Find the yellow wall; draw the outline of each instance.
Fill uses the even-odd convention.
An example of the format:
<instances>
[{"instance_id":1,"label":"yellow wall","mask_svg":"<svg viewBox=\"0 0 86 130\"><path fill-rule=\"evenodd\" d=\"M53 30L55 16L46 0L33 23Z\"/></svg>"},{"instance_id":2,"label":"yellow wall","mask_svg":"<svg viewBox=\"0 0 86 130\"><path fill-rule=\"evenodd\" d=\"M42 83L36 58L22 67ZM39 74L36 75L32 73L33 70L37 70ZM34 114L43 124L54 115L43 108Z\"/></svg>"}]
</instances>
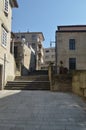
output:
<instances>
[{"instance_id":1,"label":"yellow wall","mask_svg":"<svg viewBox=\"0 0 86 130\"><path fill-rule=\"evenodd\" d=\"M73 73L72 86L72 91L77 94L81 96L86 97L86 70L82 71L84 70L80 71L76 71Z\"/></svg>"}]
</instances>

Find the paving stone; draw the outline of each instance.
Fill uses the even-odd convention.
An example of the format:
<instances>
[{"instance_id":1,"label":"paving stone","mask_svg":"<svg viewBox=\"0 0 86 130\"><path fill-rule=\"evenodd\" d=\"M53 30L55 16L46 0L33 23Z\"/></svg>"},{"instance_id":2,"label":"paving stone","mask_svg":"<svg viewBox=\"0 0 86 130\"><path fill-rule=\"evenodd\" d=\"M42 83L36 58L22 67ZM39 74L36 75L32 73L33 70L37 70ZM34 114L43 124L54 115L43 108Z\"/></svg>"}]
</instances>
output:
<instances>
[{"instance_id":1,"label":"paving stone","mask_svg":"<svg viewBox=\"0 0 86 130\"><path fill-rule=\"evenodd\" d=\"M10 130L24 130L24 128L22 127L14 127L10 128Z\"/></svg>"},{"instance_id":2,"label":"paving stone","mask_svg":"<svg viewBox=\"0 0 86 130\"><path fill-rule=\"evenodd\" d=\"M48 91L19 91L13 90L5 91L7 90L3 91L0 91L0 130L86 130L86 107L86 103L79 97L71 93L56 93Z\"/></svg>"}]
</instances>

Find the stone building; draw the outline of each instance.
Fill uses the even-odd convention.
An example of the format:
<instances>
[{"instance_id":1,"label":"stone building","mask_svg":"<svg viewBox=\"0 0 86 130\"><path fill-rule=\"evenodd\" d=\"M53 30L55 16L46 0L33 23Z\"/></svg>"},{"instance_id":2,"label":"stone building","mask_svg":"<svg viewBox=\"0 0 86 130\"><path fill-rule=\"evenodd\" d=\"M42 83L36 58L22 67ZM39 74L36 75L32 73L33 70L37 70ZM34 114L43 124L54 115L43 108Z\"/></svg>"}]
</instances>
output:
<instances>
[{"instance_id":1,"label":"stone building","mask_svg":"<svg viewBox=\"0 0 86 130\"><path fill-rule=\"evenodd\" d=\"M3 89L4 84L5 86L6 81L11 80L13 80L15 75L15 65L14 58L11 52L10 51L11 34L11 29L12 13L12 8L18 7L18 5L17 0L0 0L0 89Z\"/></svg>"},{"instance_id":2,"label":"stone building","mask_svg":"<svg viewBox=\"0 0 86 130\"><path fill-rule=\"evenodd\" d=\"M14 56L16 64L16 76L18 76L25 75L23 76L28 75L29 72L34 71L36 67L35 58L35 52L31 46L28 46L24 38L22 41L20 41L17 39L16 41L15 39L14 46Z\"/></svg>"},{"instance_id":3,"label":"stone building","mask_svg":"<svg viewBox=\"0 0 86 130\"><path fill-rule=\"evenodd\" d=\"M44 37L42 32L18 32L20 33L15 33L16 40L20 40L25 39L26 40L26 44L29 46L27 47L32 46L33 50L34 49L36 57L36 70L40 70L41 69L41 65L43 62L43 55L44 57L43 50L43 45Z\"/></svg>"},{"instance_id":4,"label":"stone building","mask_svg":"<svg viewBox=\"0 0 86 130\"><path fill-rule=\"evenodd\" d=\"M56 31L56 66L58 66L62 63L63 66L68 68L68 70L86 70L86 25L74 25L70 26L58 26L58 29Z\"/></svg>"},{"instance_id":5,"label":"stone building","mask_svg":"<svg viewBox=\"0 0 86 130\"><path fill-rule=\"evenodd\" d=\"M54 63L52 64L55 65L55 47L51 47L47 48L44 48L44 62L41 66L41 69L43 69L47 70L50 63Z\"/></svg>"}]
</instances>

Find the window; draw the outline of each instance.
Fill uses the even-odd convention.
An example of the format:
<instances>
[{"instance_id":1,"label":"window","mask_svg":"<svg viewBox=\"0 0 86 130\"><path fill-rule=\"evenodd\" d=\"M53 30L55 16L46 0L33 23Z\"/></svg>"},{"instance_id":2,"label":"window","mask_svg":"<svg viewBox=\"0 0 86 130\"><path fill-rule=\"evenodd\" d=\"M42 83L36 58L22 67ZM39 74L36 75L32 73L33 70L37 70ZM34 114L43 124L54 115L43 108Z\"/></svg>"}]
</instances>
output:
<instances>
[{"instance_id":1,"label":"window","mask_svg":"<svg viewBox=\"0 0 86 130\"><path fill-rule=\"evenodd\" d=\"M71 70L75 70L76 68L76 58L69 58L69 69Z\"/></svg>"},{"instance_id":2,"label":"window","mask_svg":"<svg viewBox=\"0 0 86 130\"><path fill-rule=\"evenodd\" d=\"M13 43L11 41L10 46L10 53L13 54Z\"/></svg>"},{"instance_id":3,"label":"window","mask_svg":"<svg viewBox=\"0 0 86 130\"><path fill-rule=\"evenodd\" d=\"M17 36L16 35L16 39L19 39L21 37Z\"/></svg>"},{"instance_id":4,"label":"window","mask_svg":"<svg viewBox=\"0 0 86 130\"><path fill-rule=\"evenodd\" d=\"M14 57L17 58L18 54L18 47L16 46L14 46Z\"/></svg>"},{"instance_id":5,"label":"window","mask_svg":"<svg viewBox=\"0 0 86 130\"><path fill-rule=\"evenodd\" d=\"M51 58L55 58L55 55L51 55Z\"/></svg>"},{"instance_id":6,"label":"window","mask_svg":"<svg viewBox=\"0 0 86 130\"><path fill-rule=\"evenodd\" d=\"M8 14L8 3L9 5L8 0L4 0L4 11L7 16Z\"/></svg>"},{"instance_id":7,"label":"window","mask_svg":"<svg viewBox=\"0 0 86 130\"><path fill-rule=\"evenodd\" d=\"M32 43L32 47L34 50L35 47L35 43Z\"/></svg>"},{"instance_id":8,"label":"window","mask_svg":"<svg viewBox=\"0 0 86 130\"><path fill-rule=\"evenodd\" d=\"M45 56L45 59L48 59L49 57L50 56Z\"/></svg>"},{"instance_id":9,"label":"window","mask_svg":"<svg viewBox=\"0 0 86 130\"><path fill-rule=\"evenodd\" d=\"M32 40L37 40L37 35L33 34L35 35L32 35Z\"/></svg>"},{"instance_id":10,"label":"window","mask_svg":"<svg viewBox=\"0 0 86 130\"><path fill-rule=\"evenodd\" d=\"M23 35L21 35L21 39L25 39L25 36Z\"/></svg>"},{"instance_id":11,"label":"window","mask_svg":"<svg viewBox=\"0 0 86 130\"><path fill-rule=\"evenodd\" d=\"M48 64L52 61L46 61L45 64Z\"/></svg>"},{"instance_id":12,"label":"window","mask_svg":"<svg viewBox=\"0 0 86 130\"><path fill-rule=\"evenodd\" d=\"M71 50L75 50L75 39L69 39L69 49Z\"/></svg>"},{"instance_id":13,"label":"window","mask_svg":"<svg viewBox=\"0 0 86 130\"><path fill-rule=\"evenodd\" d=\"M46 53L49 53L49 50L46 50Z\"/></svg>"},{"instance_id":14,"label":"window","mask_svg":"<svg viewBox=\"0 0 86 130\"><path fill-rule=\"evenodd\" d=\"M6 46L7 44L7 32L4 27L3 29L2 27L2 45Z\"/></svg>"}]
</instances>

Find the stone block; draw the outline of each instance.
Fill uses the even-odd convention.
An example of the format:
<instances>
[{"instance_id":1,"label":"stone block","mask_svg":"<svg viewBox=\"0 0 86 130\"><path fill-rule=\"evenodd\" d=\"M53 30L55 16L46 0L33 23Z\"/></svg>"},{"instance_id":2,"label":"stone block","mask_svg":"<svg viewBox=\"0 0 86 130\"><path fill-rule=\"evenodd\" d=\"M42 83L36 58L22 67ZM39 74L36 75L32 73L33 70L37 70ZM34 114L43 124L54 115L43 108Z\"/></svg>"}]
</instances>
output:
<instances>
[{"instance_id":1,"label":"stone block","mask_svg":"<svg viewBox=\"0 0 86 130\"><path fill-rule=\"evenodd\" d=\"M83 96L83 92L81 88L80 87L80 83L78 82L72 82L72 91L76 94L77 94L81 96Z\"/></svg>"},{"instance_id":2,"label":"stone block","mask_svg":"<svg viewBox=\"0 0 86 130\"><path fill-rule=\"evenodd\" d=\"M84 82L80 82L80 88L84 88L82 89L86 88L86 81L82 81Z\"/></svg>"},{"instance_id":3,"label":"stone block","mask_svg":"<svg viewBox=\"0 0 86 130\"><path fill-rule=\"evenodd\" d=\"M84 97L86 97L86 89L84 89Z\"/></svg>"},{"instance_id":4,"label":"stone block","mask_svg":"<svg viewBox=\"0 0 86 130\"><path fill-rule=\"evenodd\" d=\"M85 73L81 73L80 76L80 80L81 82L85 82L86 80L86 74Z\"/></svg>"},{"instance_id":5,"label":"stone block","mask_svg":"<svg viewBox=\"0 0 86 130\"><path fill-rule=\"evenodd\" d=\"M79 76L78 75L74 75L73 78L74 83L75 81L79 81Z\"/></svg>"}]
</instances>

